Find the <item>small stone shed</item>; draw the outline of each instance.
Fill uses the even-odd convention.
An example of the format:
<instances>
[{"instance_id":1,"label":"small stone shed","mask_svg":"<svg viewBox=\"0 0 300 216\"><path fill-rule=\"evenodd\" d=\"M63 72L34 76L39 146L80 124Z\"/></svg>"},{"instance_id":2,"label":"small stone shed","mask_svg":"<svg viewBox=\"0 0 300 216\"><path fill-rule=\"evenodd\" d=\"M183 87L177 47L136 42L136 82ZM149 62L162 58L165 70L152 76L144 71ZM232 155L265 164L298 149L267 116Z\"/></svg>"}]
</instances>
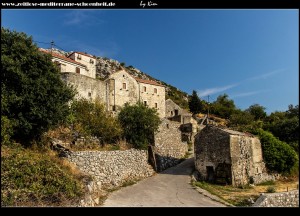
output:
<instances>
[{"instance_id":1,"label":"small stone shed","mask_svg":"<svg viewBox=\"0 0 300 216\"><path fill-rule=\"evenodd\" d=\"M208 125L195 136L195 168L200 174L201 179L216 183L227 184L231 184L234 186L240 186L252 183L258 183L269 180L266 171L262 156L261 144L258 138L252 135L239 132L210 125Z\"/></svg>"}]
</instances>

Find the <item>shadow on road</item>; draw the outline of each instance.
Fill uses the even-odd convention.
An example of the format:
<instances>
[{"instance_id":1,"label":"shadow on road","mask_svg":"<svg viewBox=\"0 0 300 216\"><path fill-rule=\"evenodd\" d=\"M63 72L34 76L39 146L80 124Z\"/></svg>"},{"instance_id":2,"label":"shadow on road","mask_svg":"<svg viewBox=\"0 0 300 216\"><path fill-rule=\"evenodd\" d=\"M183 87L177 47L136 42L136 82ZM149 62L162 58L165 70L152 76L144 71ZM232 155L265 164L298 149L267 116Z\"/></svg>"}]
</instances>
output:
<instances>
[{"instance_id":1,"label":"shadow on road","mask_svg":"<svg viewBox=\"0 0 300 216\"><path fill-rule=\"evenodd\" d=\"M189 158L187 159L175 166L167 169L161 172L159 172L159 174L163 174L180 175L191 175L194 169L194 158Z\"/></svg>"}]
</instances>

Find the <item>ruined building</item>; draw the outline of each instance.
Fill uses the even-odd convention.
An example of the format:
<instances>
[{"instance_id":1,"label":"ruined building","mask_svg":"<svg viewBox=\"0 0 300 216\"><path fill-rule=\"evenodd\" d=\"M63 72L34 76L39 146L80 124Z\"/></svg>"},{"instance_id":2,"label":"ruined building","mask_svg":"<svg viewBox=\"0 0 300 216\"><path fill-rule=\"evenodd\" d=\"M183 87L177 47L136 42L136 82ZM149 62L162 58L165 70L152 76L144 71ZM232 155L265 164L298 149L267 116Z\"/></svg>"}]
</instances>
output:
<instances>
[{"instance_id":1,"label":"ruined building","mask_svg":"<svg viewBox=\"0 0 300 216\"><path fill-rule=\"evenodd\" d=\"M264 162L263 163L261 144L258 138L250 134L247 134L231 130L219 128L211 125L208 125L198 133L195 138L195 168L200 174L201 179L216 183L231 184L234 186L240 186L248 184L259 183L264 181L271 180L272 177L267 174Z\"/></svg>"}]
</instances>

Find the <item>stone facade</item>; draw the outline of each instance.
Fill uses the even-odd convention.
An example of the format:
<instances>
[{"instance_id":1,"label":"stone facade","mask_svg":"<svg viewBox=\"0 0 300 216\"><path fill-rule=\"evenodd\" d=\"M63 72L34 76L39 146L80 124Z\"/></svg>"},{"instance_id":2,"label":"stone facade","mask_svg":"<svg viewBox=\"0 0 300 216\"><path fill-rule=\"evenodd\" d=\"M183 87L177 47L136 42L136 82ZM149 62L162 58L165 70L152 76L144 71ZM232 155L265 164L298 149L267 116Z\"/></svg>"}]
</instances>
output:
<instances>
[{"instance_id":1,"label":"stone facade","mask_svg":"<svg viewBox=\"0 0 300 216\"><path fill-rule=\"evenodd\" d=\"M154 137L154 149L157 166L158 171L161 171L178 164L188 151L188 146L186 142L182 142L181 135L180 127L180 123L170 121L164 118L158 130Z\"/></svg>"},{"instance_id":2,"label":"stone facade","mask_svg":"<svg viewBox=\"0 0 300 216\"><path fill-rule=\"evenodd\" d=\"M139 87L139 100L144 104L151 108L155 108L161 118L165 117L165 87L153 81L135 78L138 83Z\"/></svg>"},{"instance_id":3,"label":"stone facade","mask_svg":"<svg viewBox=\"0 0 300 216\"><path fill-rule=\"evenodd\" d=\"M268 180L274 180L274 178L266 174L265 164L263 162L261 145L259 139L252 135L226 129L219 128L211 125L208 125L195 136L195 168L199 171L201 178L213 182L231 184L234 186L239 186L254 183L256 184Z\"/></svg>"},{"instance_id":4,"label":"stone facade","mask_svg":"<svg viewBox=\"0 0 300 216\"><path fill-rule=\"evenodd\" d=\"M96 58L93 56L89 54L80 52L73 52L67 57L82 64L86 66L86 70L82 71L80 74L87 76L91 78L96 78Z\"/></svg>"},{"instance_id":5,"label":"stone facade","mask_svg":"<svg viewBox=\"0 0 300 216\"><path fill-rule=\"evenodd\" d=\"M299 191L297 190L293 190L293 191L277 193L267 193L261 194L261 195L253 205L253 207L299 207Z\"/></svg>"},{"instance_id":6,"label":"stone facade","mask_svg":"<svg viewBox=\"0 0 300 216\"><path fill-rule=\"evenodd\" d=\"M44 53L52 55L52 60L57 66L62 73L67 72L81 74L86 75L87 69L86 65L69 58L61 54L55 52L51 52L47 50L43 49L40 48L39 50L43 53Z\"/></svg>"},{"instance_id":7,"label":"stone facade","mask_svg":"<svg viewBox=\"0 0 300 216\"><path fill-rule=\"evenodd\" d=\"M148 156L147 151L132 149L128 150L122 151L90 151L72 152L67 156L68 160L75 164L81 171L93 177L94 181L98 188L113 188L121 186L124 182L128 181L132 181L145 178L150 176L154 174L154 170L152 168L148 163Z\"/></svg>"},{"instance_id":8,"label":"stone facade","mask_svg":"<svg viewBox=\"0 0 300 216\"><path fill-rule=\"evenodd\" d=\"M122 106L126 103L133 104L137 103L139 101L151 108L157 109L159 115L162 119L165 115L165 87L153 81L145 80L138 79L133 77L124 70L121 70L117 72L109 76L109 77L106 81L109 87L108 94L108 102L107 102L109 110L118 112Z\"/></svg>"},{"instance_id":9,"label":"stone facade","mask_svg":"<svg viewBox=\"0 0 300 216\"><path fill-rule=\"evenodd\" d=\"M109 95L108 106L110 111L119 111L120 109L125 103L134 104L138 101L138 90L139 86L135 79L133 77L123 70L122 70L110 75L110 77L106 81L108 84L109 88L108 95Z\"/></svg>"},{"instance_id":10,"label":"stone facade","mask_svg":"<svg viewBox=\"0 0 300 216\"><path fill-rule=\"evenodd\" d=\"M91 78L90 77L79 74L68 72L64 73L62 73L61 76L62 80L66 82L68 84L74 86L78 93L76 96L78 98L84 98L90 100L99 100L103 102L107 101L106 96L106 91L107 87L105 82Z\"/></svg>"}]
</instances>

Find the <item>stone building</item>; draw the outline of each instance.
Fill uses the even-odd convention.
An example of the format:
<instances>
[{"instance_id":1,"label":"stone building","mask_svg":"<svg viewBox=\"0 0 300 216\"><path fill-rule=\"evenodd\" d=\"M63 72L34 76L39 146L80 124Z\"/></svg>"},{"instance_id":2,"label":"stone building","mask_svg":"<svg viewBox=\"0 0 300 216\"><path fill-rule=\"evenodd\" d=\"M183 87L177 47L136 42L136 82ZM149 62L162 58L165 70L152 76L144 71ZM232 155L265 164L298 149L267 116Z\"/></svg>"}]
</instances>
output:
<instances>
[{"instance_id":1,"label":"stone building","mask_svg":"<svg viewBox=\"0 0 300 216\"><path fill-rule=\"evenodd\" d=\"M165 87L155 82L156 81L138 79L132 76L124 70L117 71L119 72L111 74L105 82L108 83L108 92L107 90L108 98L107 103L110 111L118 111L125 103L134 104L139 101L148 107L157 109L158 113L161 118L165 117Z\"/></svg>"},{"instance_id":2,"label":"stone building","mask_svg":"<svg viewBox=\"0 0 300 216\"><path fill-rule=\"evenodd\" d=\"M116 114L125 103L134 104L139 101L148 107L157 109L160 118L165 118L165 87L155 81L136 78L131 75L124 70L121 70L109 75L109 77L104 81L96 79L96 59L94 56L80 52L73 52L68 57L42 49L40 49L41 52L51 54L52 56L52 61L58 65L62 74L61 77L67 83L74 86L76 89L78 94L75 96L78 98L84 98L92 101L99 100L105 104L107 111L110 111Z\"/></svg>"},{"instance_id":3,"label":"stone building","mask_svg":"<svg viewBox=\"0 0 300 216\"><path fill-rule=\"evenodd\" d=\"M52 60L58 67L60 71L60 72L65 73L63 72L68 72L80 74L85 74L87 69L86 65L76 61L63 55L53 52L46 50L40 48L39 50L43 53L49 54L52 55Z\"/></svg>"},{"instance_id":4,"label":"stone building","mask_svg":"<svg viewBox=\"0 0 300 216\"><path fill-rule=\"evenodd\" d=\"M86 68L84 71L80 72L77 72L81 74L95 79L96 77L96 58L93 56L89 54L81 52L79 52L75 51L77 52L73 52L67 57L78 62L86 66ZM65 71L68 72L70 71Z\"/></svg>"},{"instance_id":5,"label":"stone building","mask_svg":"<svg viewBox=\"0 0 300 216\"><path fill-rule=\"evenodd\" d=\"M226 129L219 128L211 125L208 125L195 136L195 168L200 174L201 179L216 183L232 184L234 186L239 186L251 183L259 183L270 179L271 177L267 175L264 162L263 163L261 144L258 138L252 135Z\"/></svg>"}]
</instances>

